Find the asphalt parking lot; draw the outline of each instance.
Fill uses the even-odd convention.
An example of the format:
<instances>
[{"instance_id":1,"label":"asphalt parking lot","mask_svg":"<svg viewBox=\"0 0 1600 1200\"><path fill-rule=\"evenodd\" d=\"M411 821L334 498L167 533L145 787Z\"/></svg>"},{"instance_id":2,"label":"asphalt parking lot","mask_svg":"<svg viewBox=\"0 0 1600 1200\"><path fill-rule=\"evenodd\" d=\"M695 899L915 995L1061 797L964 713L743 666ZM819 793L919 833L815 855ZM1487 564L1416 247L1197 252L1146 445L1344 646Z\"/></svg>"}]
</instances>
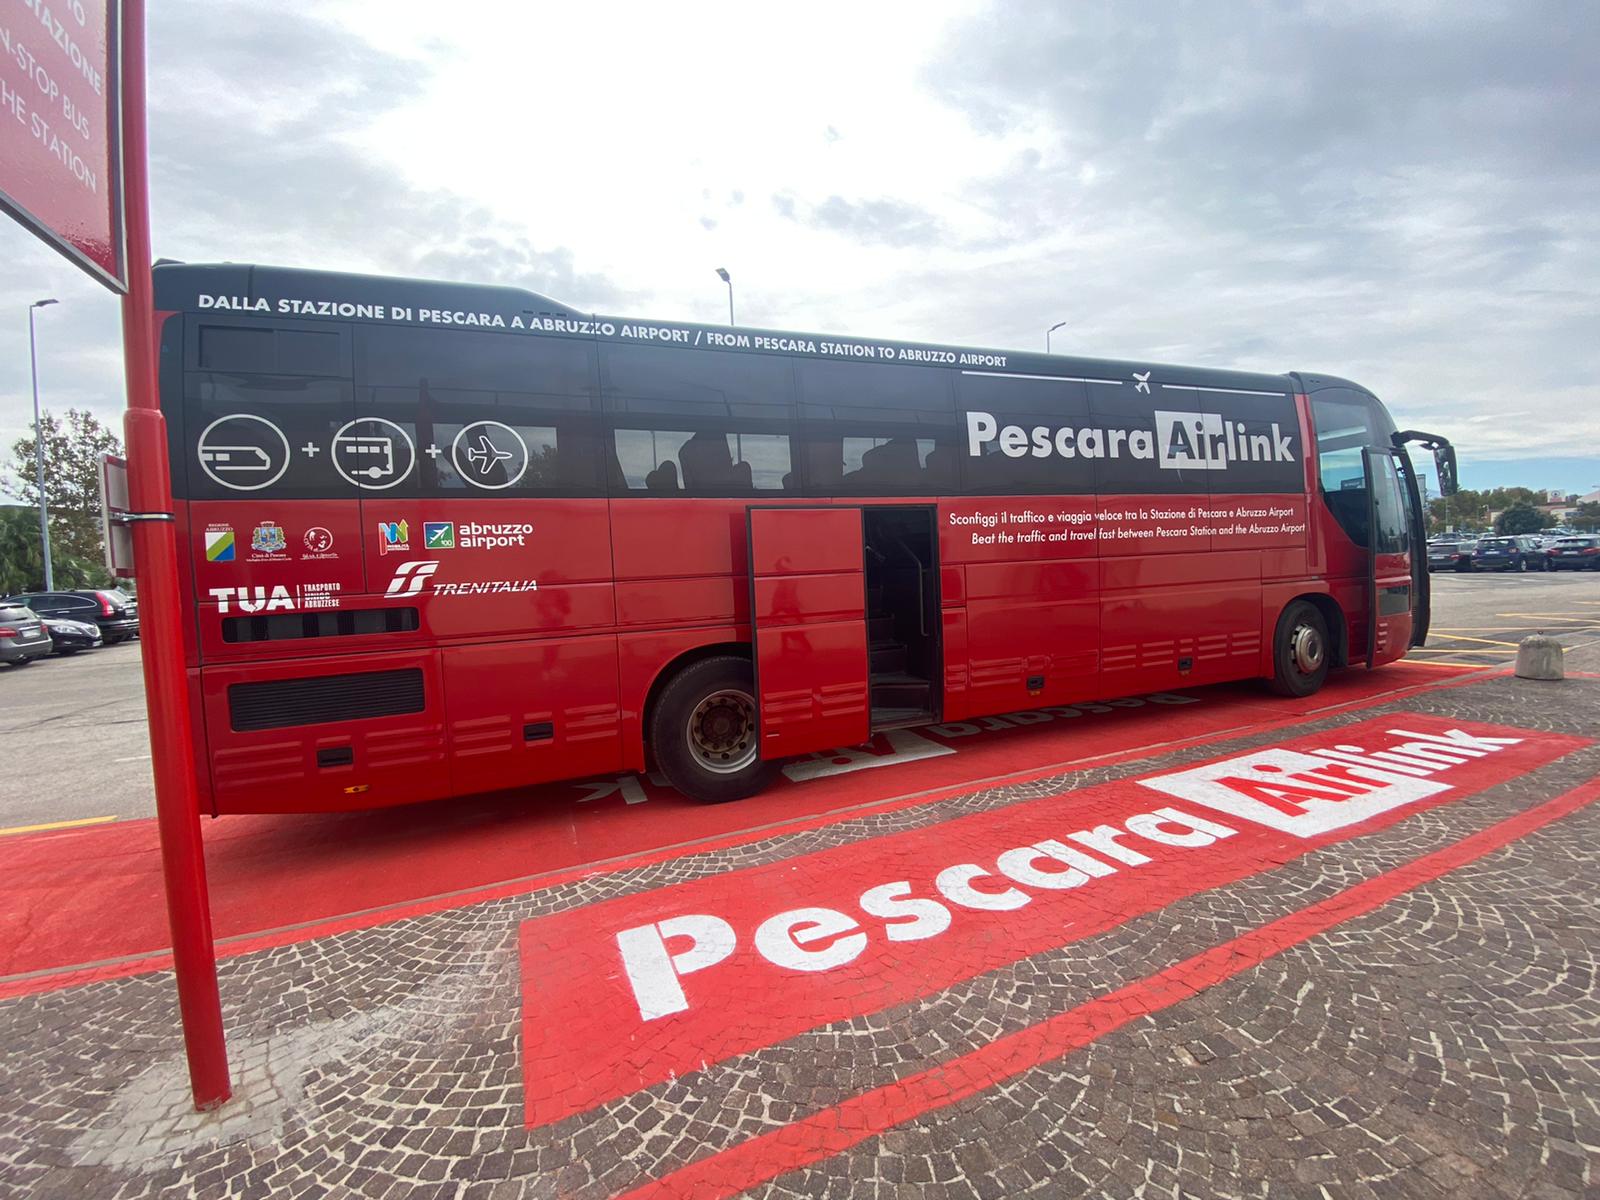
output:
<instances>
[{"instance_id":1,"label":"asphalt parking lot","mask_svg":"<svg viewBox=\"0 0 1600 1200\"><path fill-rule=\"evenodd\" d=\"M1533 632L1556 636L1573 652L1592 646L1600 637L1600 572L1530 572L1525 574L1436 572L1432 577L1434 619L1426 647L1412 652L1416 660L1489 666L1514 661L1517 641Z\"/></svg>"},{"instance_id":2,"label":"asphalt parking lot","mask_svg":"<svg viewBox=\"0 0 1600 1200\"><path fill-rule=\"evenodd\" d=\"M8 828L115 816L117 820L0 834L0 1034L8 1051L0 1107L0 1196L644 1197L1397 1196L1561 1198L1600 1194L1600 920L1591 901L1600 880L1600 575L1435 576L1435 637L1406 664L1342 674L1310 701L1282 701L1247 685L1136 697L927 729L794 765L771 793L737 805L687 806L637 776L390 812L205 823L236 1099L215 1115L189 1112L150 820L136 645L0 674L0 717L25 746L4 786ZM1543 629L1569 646L1566 683L1518 681L1505 672L1519 637ZM92 739L91 763L61 756L73 736Z\"/></svg>"}]
</instances>

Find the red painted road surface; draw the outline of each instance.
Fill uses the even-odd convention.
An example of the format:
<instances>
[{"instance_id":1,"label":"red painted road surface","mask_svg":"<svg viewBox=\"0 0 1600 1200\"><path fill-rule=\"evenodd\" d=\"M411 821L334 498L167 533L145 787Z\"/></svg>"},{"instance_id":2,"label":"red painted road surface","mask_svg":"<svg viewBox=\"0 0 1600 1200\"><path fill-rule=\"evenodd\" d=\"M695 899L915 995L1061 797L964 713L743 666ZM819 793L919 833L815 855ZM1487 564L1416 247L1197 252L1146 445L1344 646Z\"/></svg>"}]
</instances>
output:
<instances>
[{"instance_id":1,"label":"red painted road surface","mask_svg":"<svg viewBox=\"0 0 1600 1200\"><path fill-rule=\"evenodd\" d=\"M1600 799L1600 783L1592 781L1570 792L1282 918L1246 932L1189 959L947 1061L922 1070L701 1159L626 1194L618 1200L715 1200L735 1196L789 1171L827 1159L891 1129L967 1099L1035 1067L1074 1052L1136 1020L1174 1006L1316 936L1478 860Z\"/></svg>"},{"instance_id":2,"label":"red painted road surface","mask_svg":"<svg viewBox=\"0 0 1600 1200\"><path fill-rule=\"evenodd\" d=\"M1163 698L1067 706L943 726L876 739L872 752L846 751L790 764L789 778L762 795L730 806L699 806L637 775L362 813L236 817L205 823L215 934L225 940L307 924L275 940L294 940L327 932L316 924L437 897L850 809L936 793L1015 773L1038 774L1093 758L1126 756L1181 742L1269 727L1333 707L1369 705L1410 689L1433 686L1464 672L1399 663L1375 672L1346 671L1315 697L1297 701L1274 697L1249 684L1203 688ZM168 943L155 823L131 822L0 840L0 995L36 990L49 982L16 977L162 952Z\"/></svg>"},{"instance_id":3,"label":"red painted road surface","mask_svg":"<svg viewBox=\"0 0 1600 1200\"><path fill-rule=\"evenodd\" d=\"M1586 739L1407 713L1367 720L1204 764L1096 786L526 921L522 929L525 1095L529 1125L544 1125L810 1029L900 1005L1002 965L1093 935L1190 894L1233 882L1432 805L1450 802L1531 771L1591 742Z\"/></svg>"}]
</instances>

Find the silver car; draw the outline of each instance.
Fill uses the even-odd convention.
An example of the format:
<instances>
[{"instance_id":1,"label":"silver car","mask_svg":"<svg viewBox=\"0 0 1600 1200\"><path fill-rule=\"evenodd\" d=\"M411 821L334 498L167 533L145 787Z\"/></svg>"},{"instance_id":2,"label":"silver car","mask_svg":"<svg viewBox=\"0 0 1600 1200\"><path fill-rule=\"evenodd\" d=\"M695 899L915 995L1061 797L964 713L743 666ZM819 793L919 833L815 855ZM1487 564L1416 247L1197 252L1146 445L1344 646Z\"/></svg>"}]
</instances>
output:
<instances>
[{"instance_id":1,"label":"silver car","mask_svg":"<svg viewBox=\"0 0 1600 1200\"><path fill-rule=\"evenodd\" d=\"M0 606L0 660L16 666L24 666L52 652L53 644L40 619L27 607L15 605Z\"/></svg>"}]
</instances>

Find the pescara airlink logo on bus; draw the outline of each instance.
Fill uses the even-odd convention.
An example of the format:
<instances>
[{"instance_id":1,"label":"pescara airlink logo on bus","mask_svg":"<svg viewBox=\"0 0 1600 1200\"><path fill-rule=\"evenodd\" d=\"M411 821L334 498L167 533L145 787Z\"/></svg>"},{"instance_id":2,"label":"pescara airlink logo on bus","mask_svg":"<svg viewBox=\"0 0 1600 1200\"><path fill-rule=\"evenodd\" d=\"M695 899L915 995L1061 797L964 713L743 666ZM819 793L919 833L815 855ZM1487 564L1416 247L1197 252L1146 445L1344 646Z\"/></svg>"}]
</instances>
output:
<instances>
[{"instance_id":1,"label":"pescara airlink logo on bus","mask_svg":"<svg viewBox=\"0 0 1600 1200\"><path fill-rule=\"evenodd\" d=\"M991 412L965 411L969 456L978 457L996 451L1009 458L1120 459L1155 460L1161 469L1224 470L1235 462L1296 462L1293 438L1274 421L1267 432L1248 432L1245 424L1214 414L1153 410L1155 430L1119 428L1093 425L1031 426L1004 424Z\"/></svg>"}]
</instances>

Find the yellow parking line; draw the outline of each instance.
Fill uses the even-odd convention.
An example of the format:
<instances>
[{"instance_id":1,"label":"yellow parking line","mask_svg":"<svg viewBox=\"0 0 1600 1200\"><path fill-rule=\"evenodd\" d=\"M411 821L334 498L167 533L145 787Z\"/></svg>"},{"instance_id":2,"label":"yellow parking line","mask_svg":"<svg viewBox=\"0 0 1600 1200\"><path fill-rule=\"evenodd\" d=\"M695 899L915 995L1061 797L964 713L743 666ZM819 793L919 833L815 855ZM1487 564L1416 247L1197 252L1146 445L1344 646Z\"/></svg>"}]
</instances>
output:
<instances>
[{"instance_id":1,"label":"yellow parking line","mask_svg":"<svg viewBox=\"0 0 1600 1200\"><path fill-rule=\"evenodd\" d=\"M1436 631L1449 640L1460 640L1483 643L1487 645L1516 648L1517 644L1498 640L1481 638L1463 634L1447 633ZM1430 633L1437 632L1430 629Z\"/></svg>"},{"instance_id":2,"label":"yellow parking line","mask_svg":"<svg viewBox=\"0 0 1600 1200\"><path fill-rule=\"evenodd\" d=\"M1503 654L1507 651L1500 649L1488 649L1449 647L1416 647L1410 653L1470 654Z\"/></svg>"},{"instance_id":3,"label":"yellow parking line","mask_svg":"<svg viewBox=\"0 0 1600 1200\"><path fill-rule=\"evenodd\" d=\"M1400 661L1414 665L1419 665L1432 667L1437 666L1474 666L1479 664L1455 663L1412 658L1408 657Z\"/></svg>"},{"instance_id":4,"label":"yellow parking line","mask_svg":"<svg viewBox=\"0 0 1600 1200\"><path fill-rule=\"evenodd\" d=\"M1581 624L1593 624L1596 618L1589 614L1520 613L1496 613L1495 615L1501 617L1517 618L1540 621L1563 621Z\"/></svg>"},{"instance_id":5,"label":"yellow parking line","mask_svg":"<svg viewBox=\"0 0 1600 1200\"><path fill-rule=\"evenodd\" d=\"M102 824L112 822L118 819L116 815L110 815L4 828L0 828L0 837Z\"/></svg>"}]
</instances>

